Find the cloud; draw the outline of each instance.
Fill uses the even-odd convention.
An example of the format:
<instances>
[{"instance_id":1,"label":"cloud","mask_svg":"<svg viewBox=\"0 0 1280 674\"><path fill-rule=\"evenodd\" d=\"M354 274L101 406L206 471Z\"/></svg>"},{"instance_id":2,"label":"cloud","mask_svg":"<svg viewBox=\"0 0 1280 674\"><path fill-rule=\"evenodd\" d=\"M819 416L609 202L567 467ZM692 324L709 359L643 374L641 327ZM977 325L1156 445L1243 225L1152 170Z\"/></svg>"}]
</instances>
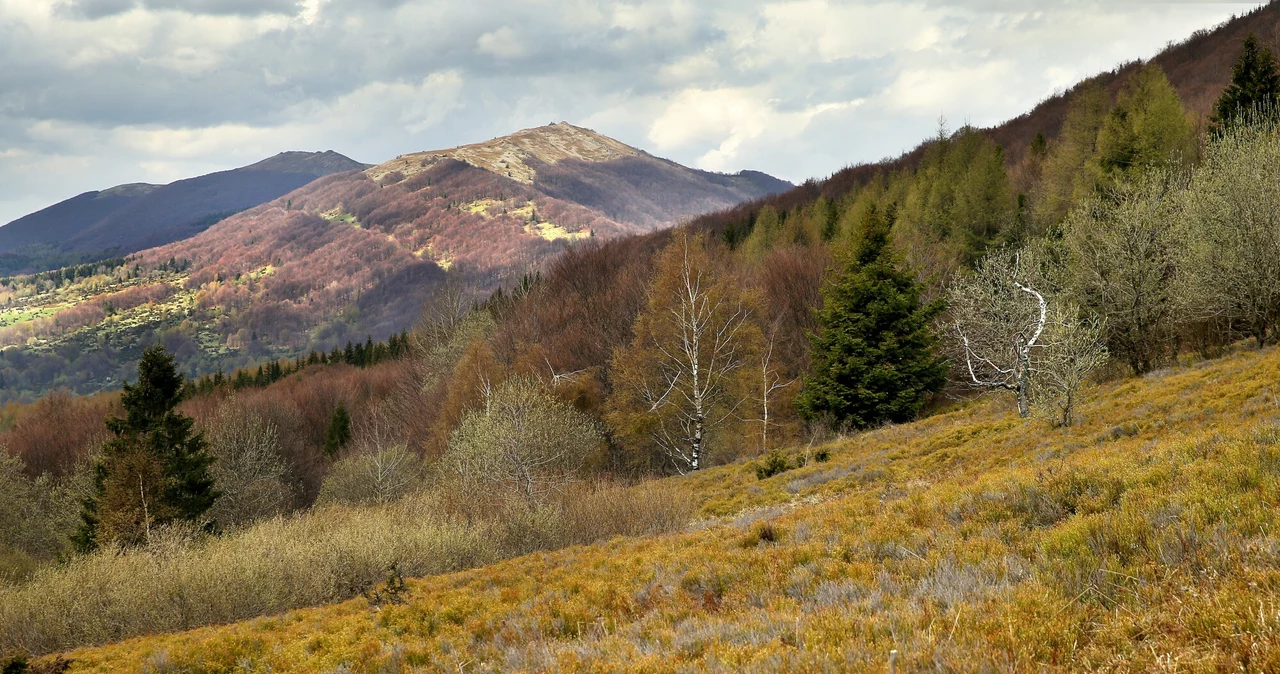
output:
<instances>
[{"instance_id":1,"label":"cloud","mask_svg":"<svg viewBox=\"0 0 1280 674\"><path fill-rule=\"evenodd\" d=\"M1255 4L1054 3L1040 6L1006 0L884 2L855 0L262 0L0 0L0 186L0 223L85 190L136 181L163 181L242 165L286 149L334 149L363 161L381 161L409 151L453 146L560 119L577 122L682 163L720 170L760 169L797 181L908 149L933 132L938 115L988 125L1016 115L1055 90L1123 60L1152 55L1164 44Z\"/></svg>"}]
</instances>

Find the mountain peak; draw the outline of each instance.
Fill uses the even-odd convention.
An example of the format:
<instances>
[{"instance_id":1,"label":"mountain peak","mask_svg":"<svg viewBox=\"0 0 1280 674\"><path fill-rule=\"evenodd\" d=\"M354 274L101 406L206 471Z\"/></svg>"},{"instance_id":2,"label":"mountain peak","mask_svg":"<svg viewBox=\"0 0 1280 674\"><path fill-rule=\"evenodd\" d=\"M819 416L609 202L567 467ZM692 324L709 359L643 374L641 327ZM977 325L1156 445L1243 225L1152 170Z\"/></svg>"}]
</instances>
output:
<instances>
[{"instance_id":1,"label":"mountain peak","mask_svg":"<svg viewBox=\"0 0 1280 674\"><path fill-rule=\"evenodd\" d=\"M262 171L270 171L284 173L301 173L317 175L323 175L368 167L369 165L358 162L332 150L320 152L286 151L244 167L239 170Z\"/></svg>"},{"instance_id":2,"label":"mountain peak","mask_svg":"<svg viewBox=\"0 0 1280 674\"><path fill-rule=\"evenodd\" d=\"M589 129L575 126L566 122L526 129L487 141L448 149L407 154L369 169L367 174L376 180L389 173L397 171L408 177L444 159L455 159L526 184L531 184L537 174L530 160L549 165L567 159L577 159L590 162L603 162L642 154L639 150Z\"/></svg>"}]
</instances>

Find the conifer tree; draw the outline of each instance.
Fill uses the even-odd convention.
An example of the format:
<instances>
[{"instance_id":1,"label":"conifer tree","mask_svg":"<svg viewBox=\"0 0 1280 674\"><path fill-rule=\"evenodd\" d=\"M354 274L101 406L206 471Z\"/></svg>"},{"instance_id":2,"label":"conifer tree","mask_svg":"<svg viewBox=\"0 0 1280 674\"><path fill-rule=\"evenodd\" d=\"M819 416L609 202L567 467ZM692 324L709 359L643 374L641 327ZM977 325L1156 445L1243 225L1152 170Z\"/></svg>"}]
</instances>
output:
<instances>
[{"instance_id":1,"label":"conifer tree","mask_svg":"<svg viewBox=\"0 0 1280 674\"><path fill-rule=\"evenodd\" d=\"M1259 115L1274 119L1278 112L1277 108L1280 104L1280 74L1277 70L1277 63L1270 49L1261 46L1255 35L1251 33L1246 39L1241 52L1233 68L1232 79L1216 103L1211 121L1213 133L1219 134L1254 116Z\"/></svg>"},{"instance_id":2,"label":"conifer tree","mask_svg":"<svg viewBox=\"0 0 1280 674\"><path fill-rule=\"evenodd\" d=\"M351 419L343 403L339 402L332 416L326 434L324 452L329 458L336 458L342 448L350 442L352 436Z\"/></svg>"},{"instance_id":3,"label":"conifer tree","mask_svg":"<svg viewBox=\"0 0 1280 674\"><path fill-rule=\"evenodd\" d=\"M1110 189L1133 180L1143 173L1177 160L1191 152L1194 141L1194 133L1180 99L1161 68L1155 64L1148 64L1135 73L1120 92L1116 102L1099 131L1097 143L1097 156L1093 163L1099 188Z\"/></svg>"},{"instance_id":4,"label":"conifer tree","mask_svg":"<svg viewBox=\"0 0 1280 674\"><path fill-rule=\"evenodd\" d=\"M888 242L889 219L872 210L863 238L854 251L844 254L843 267L834 282L823 291L823 306L818 314L819 332L811 335L812 365L795 405L805 419L822 419L856 428L867 428L886 422L907 422L916 416L928 394L940 390L946 381L946 361L936 353L937 341L932 329L933 320L943 309L941 302L924 303L921 298L923 287L909 270L901 269Z\"/></svg>"},{"instance_id":5,"label":"conifer tree","mask_svg":"<svg viewBox=\"0 0 1280 674\"><path fill-rule=\"evenodd\" d=\"M177 372L173 358L159 345L145 350L139 365L139 377L136 384L125 384L121 400L126 413L124 418L108 418L105 423L114 436L103 445L103 457L95 467L94 494L84 502L81 526L74 539L78 550L89 551L113 541L128 545L145 543L153 528L176 521L198 522L218 497L209 468L213 461L202 434L193 432L193 419L177 412L176 408L181 399L184 378Z\"/></svg>"}]
</instances>

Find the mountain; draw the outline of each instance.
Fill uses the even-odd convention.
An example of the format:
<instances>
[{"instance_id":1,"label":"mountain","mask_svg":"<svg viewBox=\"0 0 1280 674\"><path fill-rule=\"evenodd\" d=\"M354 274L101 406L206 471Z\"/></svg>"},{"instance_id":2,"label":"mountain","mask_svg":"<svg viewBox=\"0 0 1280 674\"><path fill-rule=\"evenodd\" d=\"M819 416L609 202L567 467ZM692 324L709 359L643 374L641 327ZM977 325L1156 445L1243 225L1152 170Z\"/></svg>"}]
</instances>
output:
<instances>
[{"instance_id":1,"label":"mountain","mask_svg":"<svg viewBox=\"0 0 1280 674\"><path fill-rule=\"evenodd\" d=\"M189 237L225 217L277 197L325 175L368 167L333 151L319 152L286 152L245 167L182 180L167 185L127 184L99 192L88 192L23 217L0 228L0 273L38 271L88 259L126 254Z\"/></svg>"},{"instance_id":2,"label":"mountain","mask_svg":"<svg viewBox=\"0 0 1280 674\"><path fill-rule=\"evenodd\" d=\"M572 245L658 230L698 215L791 188L791 184L754 171L730 175L688 169L587 129L563 123L526 130L482 143L403 155L380 165L334 173L350 165L339 154L284 154L244 168L154 188L67 237L69 250L137 251L126 265L87 267L43 281L31 276L0 292L0 347L22 346L0 354L0 378L8 397L33 395L56 382L82 392L118 386L145 344L161 341L179 356L187 374L203 373L389 335L412 326L426 297L448 276L478 296L537 268ZM274 195L274 199L224 219L225 212ZM182 208L204 219L163 217ZM321 169L333 174L312 181Z\"/></svg>"}]
</instances>

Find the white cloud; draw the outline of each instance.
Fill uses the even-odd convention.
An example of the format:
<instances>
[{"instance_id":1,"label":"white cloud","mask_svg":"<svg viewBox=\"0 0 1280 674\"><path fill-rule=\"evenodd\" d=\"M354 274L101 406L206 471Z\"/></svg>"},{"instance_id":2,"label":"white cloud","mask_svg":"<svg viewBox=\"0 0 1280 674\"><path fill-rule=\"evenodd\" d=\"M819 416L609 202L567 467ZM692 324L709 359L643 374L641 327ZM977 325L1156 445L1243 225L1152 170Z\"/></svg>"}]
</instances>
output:
<instances>
[{"instance_id":1,"label":"white cloud","mask_svg":"<svg viewBox=\"0 0 1280 674\"><path fill-rule=\"evenodd\" d=\"M1032 6L1013 0L918 0L901 3L852 0L301 0L0 0L0 207L0 224L23 214L36 202L48 204L85 190L140 180L166 180L236 166L288 149L334 149L363 161L379 161L401 153L471 142L548 121L575 121L686 164L725 170L756 168L797 181L910 148L932 132L938 115L985 125L1018 115L1047 95L1122 60L1151 56L1163 45L1257 3L1054 3Z\"/></svg>"}]
</instances>

